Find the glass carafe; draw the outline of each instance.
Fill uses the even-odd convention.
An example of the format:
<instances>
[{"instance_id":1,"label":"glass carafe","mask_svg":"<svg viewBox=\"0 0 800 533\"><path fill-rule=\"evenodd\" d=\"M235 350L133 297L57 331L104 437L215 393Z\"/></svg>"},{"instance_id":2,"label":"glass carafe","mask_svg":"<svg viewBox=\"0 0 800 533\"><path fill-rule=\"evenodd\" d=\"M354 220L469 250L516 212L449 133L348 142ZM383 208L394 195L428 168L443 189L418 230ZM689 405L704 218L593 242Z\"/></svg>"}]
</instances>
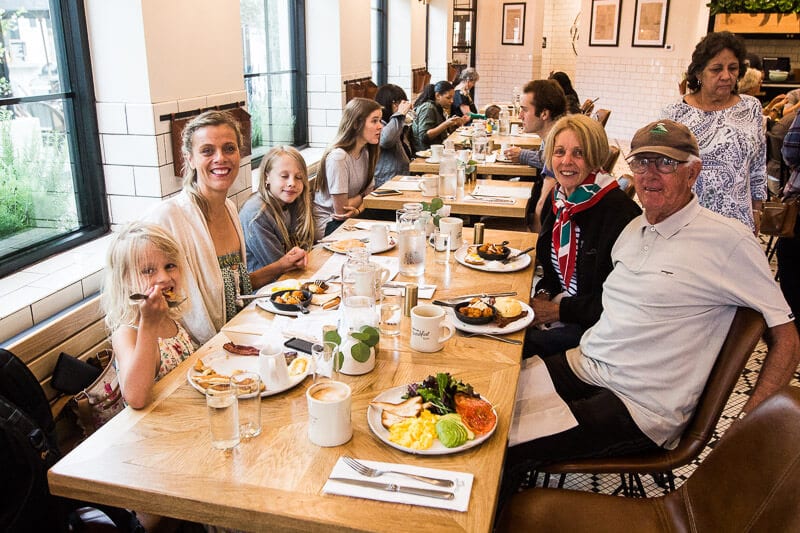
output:
<instances>
[{"instance_id":1,"label":"glass carafe","mask_svg":"<svg viewBox=\"0 0 800 533\"><path fill-rule=\"evenodd\" d=\"M342 282L341 309L341 323L343 332L356 330L365 325L377 326L379 318L376 304L379 298L379 289L383 282L380 270L385 270L369 261L370 253L366 248L359 247L349 249L347 261L343 264L341 278Z\"/></svg>"},{"instance_id":2,"label":"glass carafe","mask_svg":"<svg viewBox=\"0 0 800 533\"><path fill-rule=\"evenodd\" d=\"M422 214L423 213L414 211L415 212L406 212L399 217L398 230L399 270L401 274L408 276L416 277L423 274L425 268L426 236Z\"/></svg>"},{"instance_id":3,"label":"glass carafe","mask_svg":"<svg viewBox=\"0 0 800 533\"><path fill-rule=\"evenodd\" d=\"M440 162L439 170L438 193L440 197L446 200L452 200L456 198L457 178L457 158L454 150L444 150L442 158Z\"/></svg>"}]
</instances>

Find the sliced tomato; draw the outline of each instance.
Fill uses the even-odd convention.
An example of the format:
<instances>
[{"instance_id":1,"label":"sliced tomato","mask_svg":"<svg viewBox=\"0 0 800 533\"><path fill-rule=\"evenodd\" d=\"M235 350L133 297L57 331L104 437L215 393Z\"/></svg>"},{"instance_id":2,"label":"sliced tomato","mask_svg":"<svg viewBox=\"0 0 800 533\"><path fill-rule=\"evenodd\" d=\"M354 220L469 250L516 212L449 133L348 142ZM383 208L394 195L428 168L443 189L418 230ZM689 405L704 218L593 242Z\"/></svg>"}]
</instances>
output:
<instances>
[{"instance_id":1,"label":"sliced tomato","mask_svg":"<svg viewBox=\"0 0 800 533\"><path fill-rule=\"evenodd\" d=\"M497 418L490 403L478 397L471 397L462 393L456 393L454 399L456 411L461 417L463 423L473 432L478 436L486 434L493 429L497 422Z\"/></svg>"}]
</instances>

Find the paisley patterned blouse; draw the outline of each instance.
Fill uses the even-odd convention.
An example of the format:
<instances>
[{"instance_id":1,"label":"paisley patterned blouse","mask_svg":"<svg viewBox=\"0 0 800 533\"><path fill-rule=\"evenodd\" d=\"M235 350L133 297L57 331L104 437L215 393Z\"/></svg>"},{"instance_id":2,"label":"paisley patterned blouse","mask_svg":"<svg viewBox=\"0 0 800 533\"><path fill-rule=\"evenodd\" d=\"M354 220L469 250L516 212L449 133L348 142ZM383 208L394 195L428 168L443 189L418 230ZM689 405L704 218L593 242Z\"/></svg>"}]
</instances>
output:
<instances>
[{"instance_id":1,"label":"paisley patterned blouse","mask_svg":"<svg viewBox=\"0 0 800 533\"><path fill-rule=\"evenodd\" d=\"M752 201L767 199L766 178L766 146L762 123L762 110L760 102L756 98L740 94L741 101L728 108L718 111L704 111L681 101L665 106L662 116L685 125L692 131L697 139L703 164L703 168L694 186L694 191L701 205L726 217L737 219L750 228L755 230Z\"/></svg>"},{"instance_id":2,"label":"paisley patterned blouse","mask_svg":"<svg viewBox=\"0 0 800 533\"><path fill-rule=\"evenodd\" d=\"M232 319L238 312L237 299L241 294L252 294L252 288L249 276L240 252L236 251L222 256L218 256L219 265L222 274L225 297L226 322Z\"/></svg>"}]
</instances>

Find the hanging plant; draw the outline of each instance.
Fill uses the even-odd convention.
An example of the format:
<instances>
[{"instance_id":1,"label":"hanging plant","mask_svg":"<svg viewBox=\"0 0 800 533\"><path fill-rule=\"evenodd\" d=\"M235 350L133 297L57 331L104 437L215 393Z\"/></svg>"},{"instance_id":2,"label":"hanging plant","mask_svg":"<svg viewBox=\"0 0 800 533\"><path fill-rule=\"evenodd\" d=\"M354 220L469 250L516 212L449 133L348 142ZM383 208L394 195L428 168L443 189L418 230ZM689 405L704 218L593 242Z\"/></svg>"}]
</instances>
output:
<instances>
[{"instance_id":1,"label":"hanging plant","mask_svg":"<svg viewBox=\"0 0 800 533\"><path fill-rule=\"evenodd\" d=\"M710 9L710 15L737 13L800 13L800 0L712 0L707 5Z\"/></svg>"}]
</instances>

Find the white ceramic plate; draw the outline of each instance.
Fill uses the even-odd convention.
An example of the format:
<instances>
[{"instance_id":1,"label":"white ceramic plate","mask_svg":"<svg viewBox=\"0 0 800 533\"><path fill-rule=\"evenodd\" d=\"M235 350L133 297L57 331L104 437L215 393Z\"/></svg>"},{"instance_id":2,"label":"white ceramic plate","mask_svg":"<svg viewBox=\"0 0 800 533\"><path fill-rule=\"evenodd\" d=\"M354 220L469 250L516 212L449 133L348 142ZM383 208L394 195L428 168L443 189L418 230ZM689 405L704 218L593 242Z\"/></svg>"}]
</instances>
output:
<instances>
[{"instance_id":1,"label":"white ceramic plate","mask_svg":"<svg viewBox=\"0 0 800 533\"><path fill-rule=\"evenodd\" d=\"M504 264L500 261L489 261L485 260L483 264L472 264L465 261L465 257L470 247L476 245L465 245L456 250L454 255L457 262L468 267L478 270L489 272L497 272L501 273L508 272L513 272L525 269L531 264L531 258L529 254L525 254L513 260L507 264ZM510 256L521 251L521 250L510 247Z\"/></svg>"},{"instance_id":2,"label":"white ceramic plate","mask_svg":"<svg viewBox=\"0 0 800 533\"><path fill-rule=\"evenodd\" d=\"M501 334L508 334L516 332L526 328L533 322L534 316L534 312L532 308L524 302L518 300L521 305L523 310L527 311L527 315L524 317L508 324L504 327L498 327L495 323L481 324L480 325L468 324L460 320L456 315L456 310L450 307L446 307L446 311L450 316L450 322L460 331L471 333Z\"/></svg>"},{"instance_id":3,"label":"white ceramic plate","mask_svg":"<svg viewBox=\"0 0 800 533\"><path fill-rule=\"evenodd\" d=\"M424 162L432 164L436 164L440 163L440 160L436 159L436 160L432 157L430 157L424 160L426 161Z\"/></svg>"},{"instance_id":4,"label":"white ceramic plate","mask_svg":"<svg viewBox=\"0 0 800 533\"><path fill-rule=\"evenodd\" d=\"M389 440L389 431L381 425L381 409L372 406L368 406L367 413L368 423L373 433L382 441L389 446L408 453L420 455L444 455L457 453L477 446L492 436L497 426L497 424L486 434L467 442L461 446L453 448L447 448L436 438L431 447L425 450L418 450L405 447L395 443ZM386 390L375 397L373 401L396 403L403 401L402 396L407 392L407 385L403 385ZM497 417L496 410L492 409Z\"/></svg>"},{"instance_id":5,"label":"white ceramic plate","mask_svg":"<svg viewBox=\"0 0 800 533\"><path fill-rule=\"evenodd\" d=\"M271 313L285 316L296 317L301 315L300 311L287 311L276 308L270 298L272 293L280 290L298 287L305 281L295 280L292 279L288 280L277 281L266 285L257 291L257 295L264 295L263 299L255 300L257 306ZM328 293L337 293L341 293L340 284L336 282L329 282L329 286ZM320 306L311 304L308 308L311 314L324 311Z\"/></svg>"},{"instance_id":6,"label":"white ceramic plate","mask_svg":"<svg viewBox=\"0 0 800 533\"><path fill-rule=\"evenodd\" d=\"M431 156L431 154L430 150L423 150L421 151L417 151L416 154L417 157L428 158L432 157Z\"/></svg>"},{"instance_id":7,"label":"white ceramic plate","mask_svg":"<svg viewBox=\"0 0 800 533\"><path fill-rule=\"evenodd\" d=\"M247 356L233 355L223 350L220 350L204 356L202 360L205 365L210 367L220 374L226 375L230 375L237 370L253 372L258 372L258 356ZM306 371L300 374L289 376L289 381L286 387L278 390L264 390L261 394L262 397L271 396L292 388L301 382L308 375L311 368L312 362L309 357L298 352L298 358L302 358L307 360ZM196 383L192 378L199 373L194 368L190 368L187 373L187 379L191 386L201 393L205 394L205 390Z\"/></svg>"},{"instance_id":8,"label":"white ceramic plate","mask_svg":"<svg viewBox=\"0 0 800 533\"><path fill-rule=\"evenodd\" d=\"M373 254L379 254L390 250L397 246L397 234L394 232L390 232L388 239L388 245L382 249L374 250L370 248L369 243L365 243L368 250ZM325 249L335 253L345 254L349 251L346 249L342 249L334 246L335 242L333 243L327 243L323 245Z\"/></svg>"}]
</instances>

